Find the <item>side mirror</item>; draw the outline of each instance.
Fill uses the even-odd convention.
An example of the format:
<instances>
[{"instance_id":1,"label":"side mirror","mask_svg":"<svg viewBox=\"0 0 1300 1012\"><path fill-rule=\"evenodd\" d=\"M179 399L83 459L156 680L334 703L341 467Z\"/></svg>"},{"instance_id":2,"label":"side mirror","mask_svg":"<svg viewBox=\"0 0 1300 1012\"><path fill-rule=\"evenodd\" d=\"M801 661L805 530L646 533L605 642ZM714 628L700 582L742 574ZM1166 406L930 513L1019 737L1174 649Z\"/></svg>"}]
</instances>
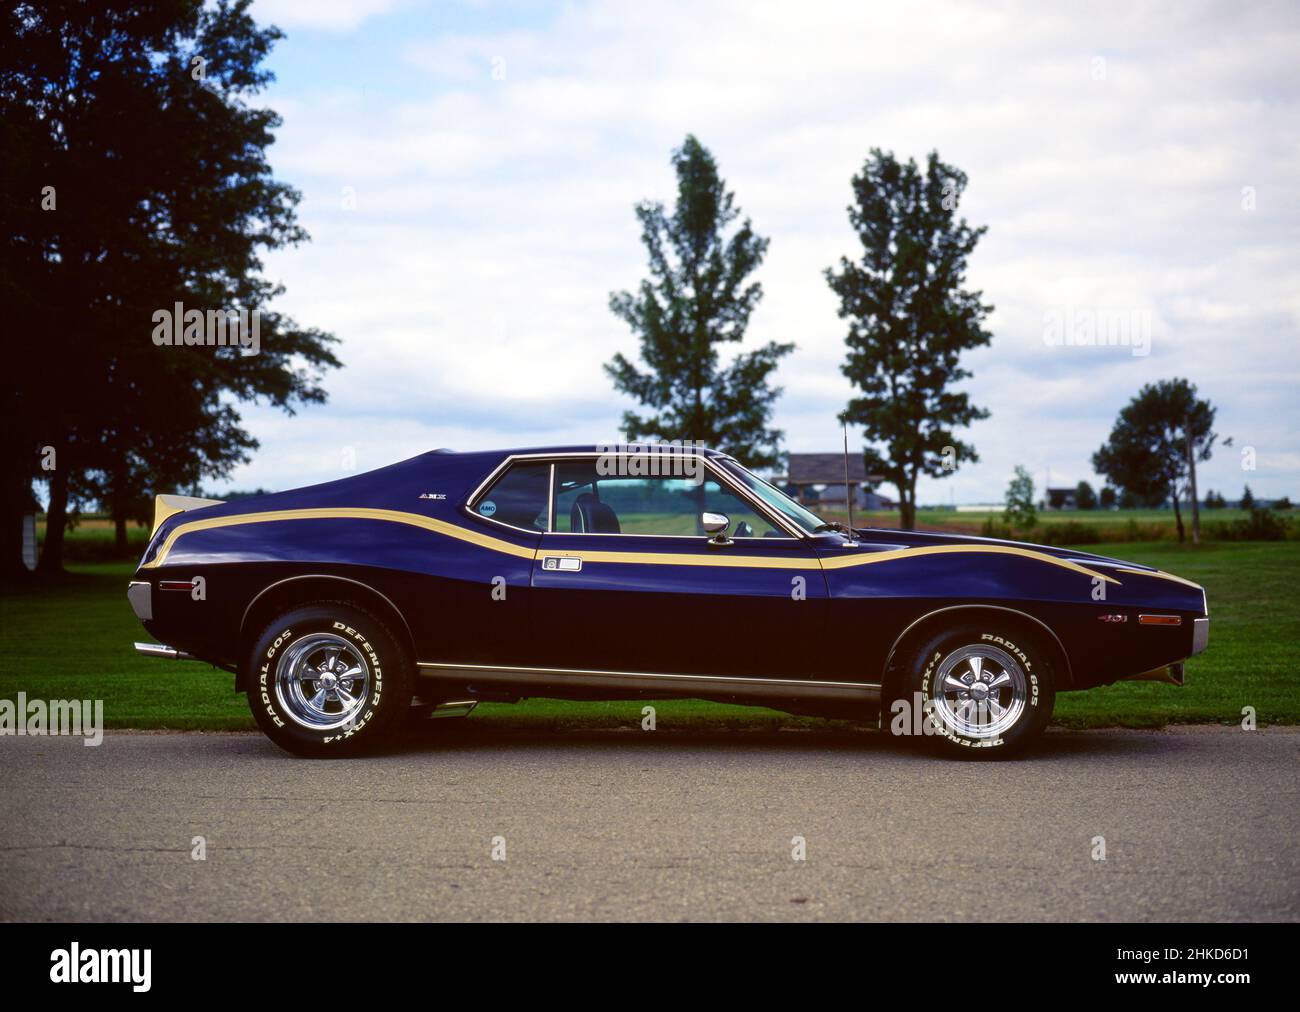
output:
<instances>
[{"instance_id":1,"label":"side mirror","mask_svg":"<svg viewBox=\"0 0 1300 1012\"><path fill-rule=\"evenodd\" d=\"M729 517L724 514L709 512L704 512L701 516L701 524L706 533L713 535L710 539L710 544L717 545L728 545L732 543L731 539L727 537L726 532L730 525Z\"/></svg>"}]
</instances>

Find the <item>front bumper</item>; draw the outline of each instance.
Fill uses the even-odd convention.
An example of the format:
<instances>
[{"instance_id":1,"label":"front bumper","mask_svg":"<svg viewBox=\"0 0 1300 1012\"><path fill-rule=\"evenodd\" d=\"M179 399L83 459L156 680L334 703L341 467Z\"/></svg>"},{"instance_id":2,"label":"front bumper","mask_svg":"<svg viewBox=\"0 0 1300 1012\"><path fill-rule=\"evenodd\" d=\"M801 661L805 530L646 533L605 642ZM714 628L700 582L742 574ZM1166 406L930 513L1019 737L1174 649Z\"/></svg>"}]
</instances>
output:
<instances>
[{"instance_id":1,"label":"front bumper","mask_svg":"<svg viewBox=\"0 0 1300 1012\"><path fill-rule=\"evenodd\" d=\"M1202 652L1207 648L1209 636L1209 616L1193 619L1193 643L1192 652L1193 656Z\"/></svg>"},{"instance_id":2,"label":"front bumper","mask_svg":"<svg viewBox=\"0 0 1300 1012\"><path fill-rule=\"evenodd\" d=\"M1121 677L1120 681L1150 681L1161 682L1177 686L1185 685L1185 669L1182 661L1136 674Z\"/></svg>"}]
</instances>

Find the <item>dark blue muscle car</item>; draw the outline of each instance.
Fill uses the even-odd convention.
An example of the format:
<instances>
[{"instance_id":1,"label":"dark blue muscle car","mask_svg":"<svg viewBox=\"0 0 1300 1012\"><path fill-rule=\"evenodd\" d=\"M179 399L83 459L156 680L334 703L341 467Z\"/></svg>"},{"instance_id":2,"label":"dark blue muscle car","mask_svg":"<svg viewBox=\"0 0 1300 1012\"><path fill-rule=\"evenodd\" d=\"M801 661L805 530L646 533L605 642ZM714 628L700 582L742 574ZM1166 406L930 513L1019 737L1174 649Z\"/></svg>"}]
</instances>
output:
<instances>
[{"instance_id":1,"label":"dark blue muscle car","mask_svg":"<svg viewBox=\"0 0 1300 1012\"><path fill-rule=\"evenodd\" d=\"M1183 661L1206 647L1209 620L1203 588L1155 569L1070 550L991 539L830 525L723 453L690 447L628 445L460 453L438 450L384 468L303 489L229 502L159 496L151 541L128 591L129 603L157 643L136 645L146 655L203 660L232 671L259 724L276 743L298 755L352 754L384 738L411 715L464 715L480 700L513 701L529 696L587 699L688 697L771 706L792 712L870 720L958 755L1001 755L1024 745L1048 723L1056 694L1133 678L1183 682Z\"/></svg>"}]
</instances>

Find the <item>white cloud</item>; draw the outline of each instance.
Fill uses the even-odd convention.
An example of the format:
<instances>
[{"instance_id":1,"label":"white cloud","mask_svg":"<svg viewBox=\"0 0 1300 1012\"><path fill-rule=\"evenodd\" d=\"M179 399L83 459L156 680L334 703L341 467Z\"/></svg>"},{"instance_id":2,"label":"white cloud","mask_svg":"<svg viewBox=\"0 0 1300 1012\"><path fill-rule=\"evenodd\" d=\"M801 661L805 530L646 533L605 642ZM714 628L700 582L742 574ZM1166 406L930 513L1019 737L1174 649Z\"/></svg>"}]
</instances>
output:
<instances>
[{"instance_id":1,"label":"white cloud","mask_svg":"<svg viewBox=\"0 0 1300 1012\"><path fill-rule=\"evenodd\" d=\"M1290 6L1045 9L1041 6L739 4L565 5L541 28L500 22L438 35L436 17L410 17L411 31L377 58L404 68L401 89L373 87L373 66L323 67L312 85L279 83L268 99L286 118L272 157L279 174L305 191L302 217L315 242L269 258L271 273L289 286L283 308L340 336L345 369L328 379L332 402L285 424L254 414L263 455L237 482L271 484L332 453L329 429L402 433L382 446L490 446L607 438L626 405L612 391L600 365L634 341L607 309L608 292L637 284L645 267L632 205L641 198L672 199L669 152L691 130L713 151L740 205L771 243L750 341L795 340L799 350L781 367L777 421L793 450L838 446L835 415L852 391L840 372L844 327L820 271L857 247L844 215L851 177L873 145L920 159L933 147L971 177L962 213L990 230L971 263L970 281L995 306L993 347L970 354L972 398L994 414L968 432L983 462L922 490L922 499L997 499L1017 462L1056 480L1092 479L1088 462L1124 402L1146 381L1184 374L1220 407L1220 428L1260 448L1257 494L1296 494L1300 317L1295 254L1300 245L1300 83L1294 73L1300 17ZM1045 313L1066 308L1139 310L1152 320L1152 354L1134 358L1126 348L1051 348L1042 340ZM377 5L311 5L313 27L355 28L362 39ZM1242 480L1235 455L1223 453L1207 467L1200 485L1235 490ZM356 210L339 208L342 188L354 188ZM1245 186L1255 190L1256 210L1242 210Z\"/></svg>"},{"instance_id":2,"label":"white cloud","mask_svg":"<svg viewBox=\"0 0 1300 1012\"><path fill-rule=\"evenodd\" d=\"M256 0L251 11L259 23L271 23L283 29L305 28L334 32L351 32L372 17L391 11L399 6L400 0Z\"/></svg>"}]
</instances>

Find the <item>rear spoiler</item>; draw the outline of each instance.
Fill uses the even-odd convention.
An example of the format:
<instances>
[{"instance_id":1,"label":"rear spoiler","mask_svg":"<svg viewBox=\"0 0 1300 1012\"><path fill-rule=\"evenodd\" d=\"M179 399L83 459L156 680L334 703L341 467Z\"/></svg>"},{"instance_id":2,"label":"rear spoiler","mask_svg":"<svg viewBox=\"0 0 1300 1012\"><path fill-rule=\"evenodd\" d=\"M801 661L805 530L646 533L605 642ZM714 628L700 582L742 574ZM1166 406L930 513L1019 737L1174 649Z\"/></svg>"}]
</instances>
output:
<instances>
[{"instance_id":1,"label":"rear spoiler","mask_svg":"<svg viewBox=\"0 0 1300 1012\"><path fill-rule=\"evenodd\" d=\"M163 494L156 497L151 538L167 519L175 514L208 506L224 504L222 500L167 494Z\"/></svg>"}]
</instances>

